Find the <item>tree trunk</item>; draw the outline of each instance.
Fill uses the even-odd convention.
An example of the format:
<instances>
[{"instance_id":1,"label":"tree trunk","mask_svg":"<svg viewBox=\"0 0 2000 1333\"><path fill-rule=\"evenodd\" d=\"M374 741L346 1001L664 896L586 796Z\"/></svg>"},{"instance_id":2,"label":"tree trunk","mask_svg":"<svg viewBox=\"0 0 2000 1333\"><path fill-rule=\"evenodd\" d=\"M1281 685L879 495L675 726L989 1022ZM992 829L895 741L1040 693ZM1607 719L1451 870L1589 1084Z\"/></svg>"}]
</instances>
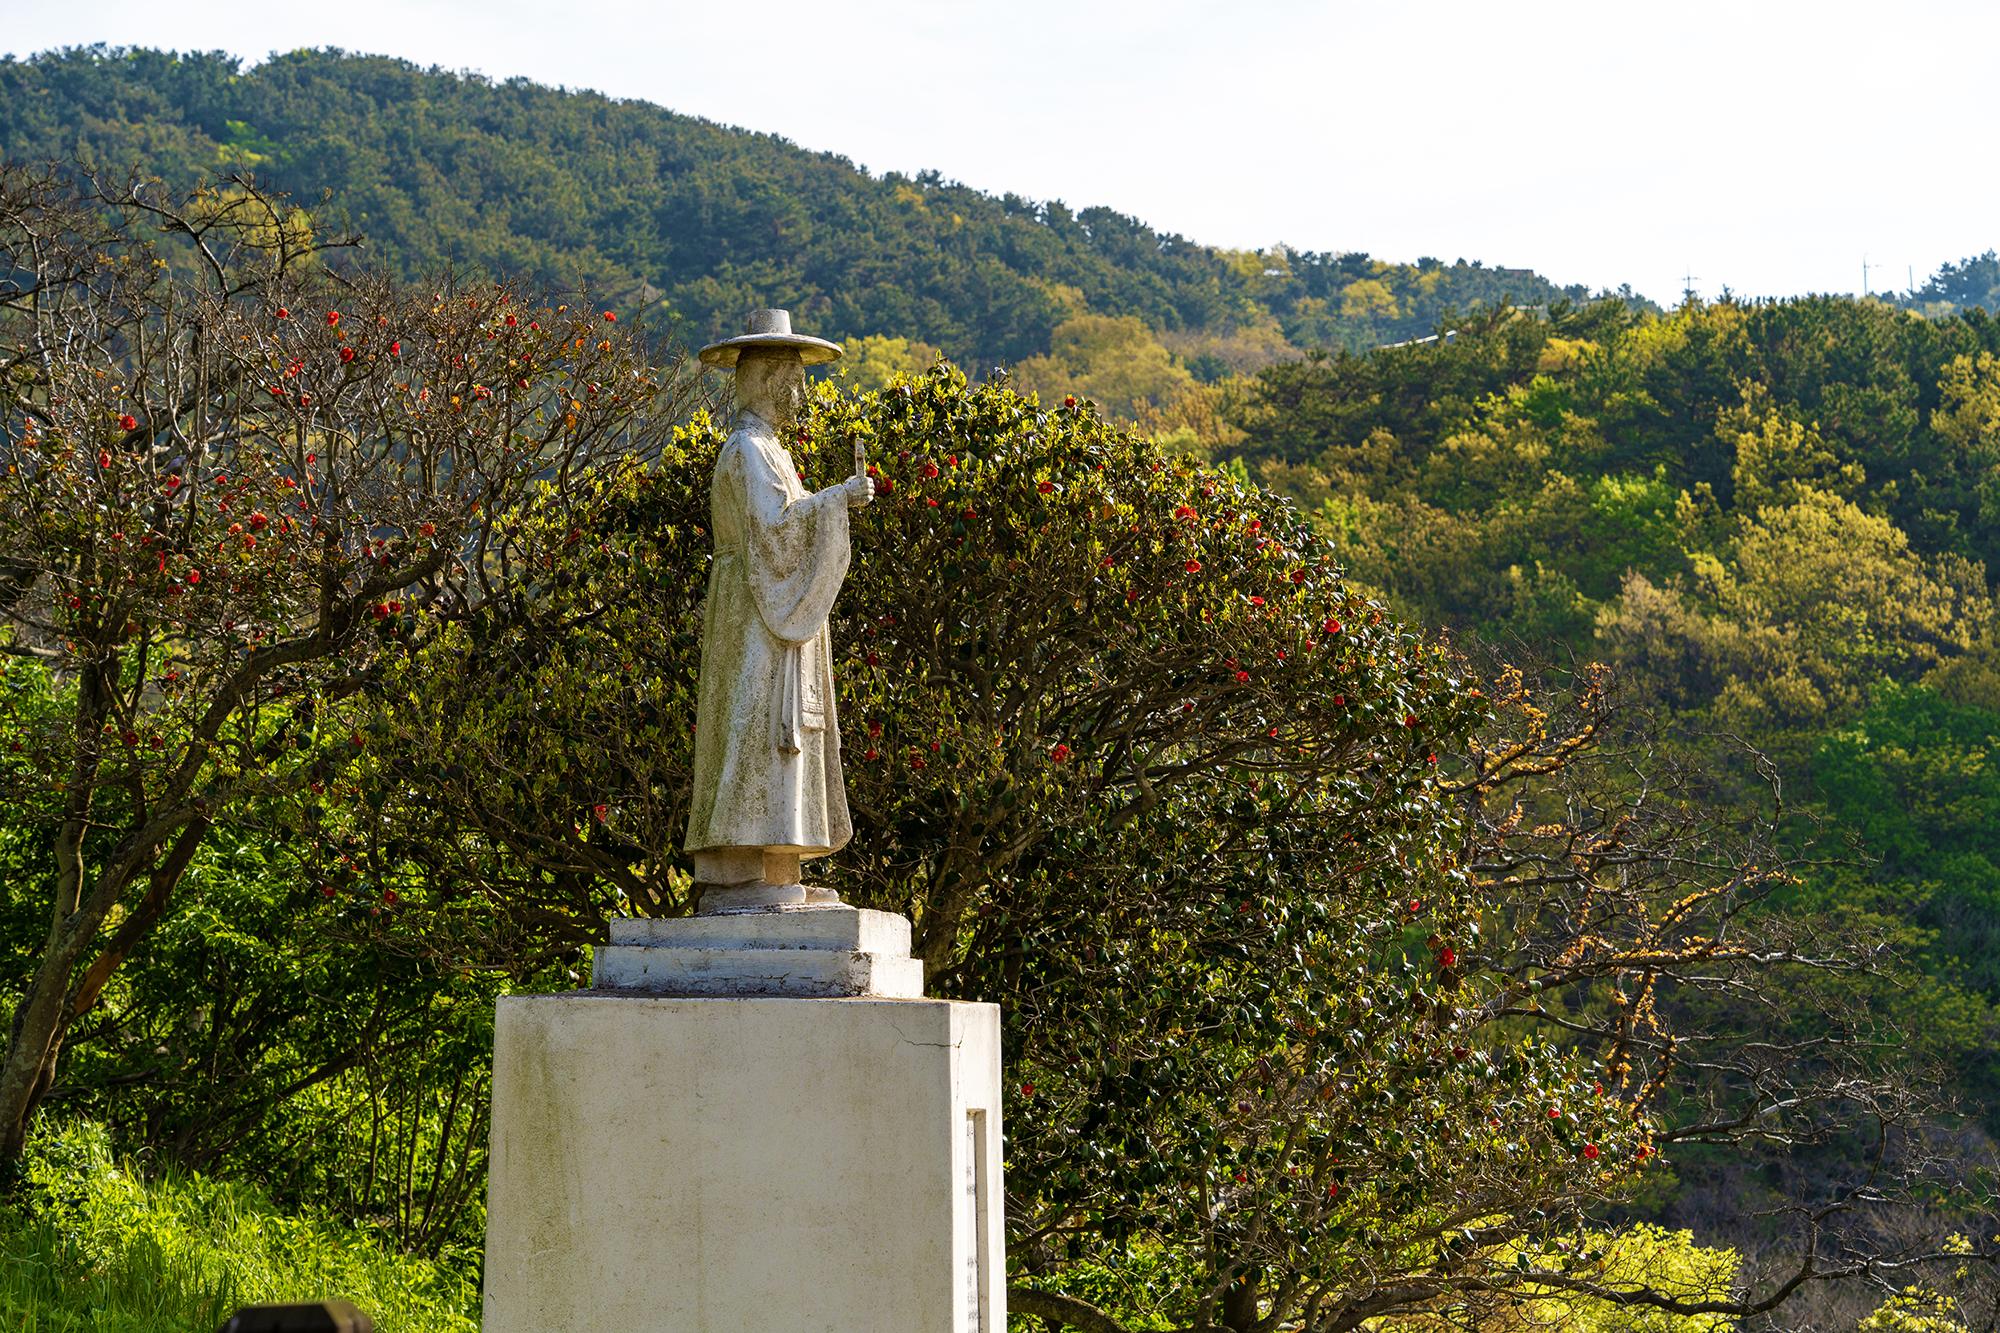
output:
<instances>
[{"instance_id":1,"label":"tree trunk","mask_svg":"<svg viewBox=\"0 0 2000 1333\"><path fill-rule=\"evenodd\" d=\"M1250 1333L1259 1321L1259 1304L1260 1284L1255 1276L1245 1274L1230 1285L1224 1295L1222 1305L1223 1325L1234 1333Z\"/></svg>"},{"instance_id":2,"label":"tree trunk","mask_svg":"<svg viewBox=\"0 0 2000 1333\"><path fill-rule=\"evenodd\" d=\"M21 1154L34 1111L49 1085L66 1030L69 980L78 948L74 945L47 953L17 1011L13 1037L0 1068L0 1168L15 1162Z\"/></svg>"}]
</instances>

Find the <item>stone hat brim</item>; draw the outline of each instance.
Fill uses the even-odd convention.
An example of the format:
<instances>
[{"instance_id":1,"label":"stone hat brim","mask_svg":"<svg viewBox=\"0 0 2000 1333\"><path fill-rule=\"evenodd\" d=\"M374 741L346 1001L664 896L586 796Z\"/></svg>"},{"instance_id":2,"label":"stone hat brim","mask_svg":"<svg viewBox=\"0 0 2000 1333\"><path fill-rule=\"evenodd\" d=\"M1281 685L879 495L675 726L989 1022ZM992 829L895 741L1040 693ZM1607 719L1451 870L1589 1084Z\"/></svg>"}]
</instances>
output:
<instances>
[{"instance_id":1,"label":"stone hat brim","mask_svg":"<svg viewBox=\"0 0 2000 1333\"><path fill-rule=\"evenodd\" d=\"M842 349L838 344L819 338L797 334L746 334L712 343L700 349L698 356L703 365L721 368L734 368L744 350L757 347L778 347L796 350L805 365L829 364L842 356Z\"/></svg>"}]
</instances>

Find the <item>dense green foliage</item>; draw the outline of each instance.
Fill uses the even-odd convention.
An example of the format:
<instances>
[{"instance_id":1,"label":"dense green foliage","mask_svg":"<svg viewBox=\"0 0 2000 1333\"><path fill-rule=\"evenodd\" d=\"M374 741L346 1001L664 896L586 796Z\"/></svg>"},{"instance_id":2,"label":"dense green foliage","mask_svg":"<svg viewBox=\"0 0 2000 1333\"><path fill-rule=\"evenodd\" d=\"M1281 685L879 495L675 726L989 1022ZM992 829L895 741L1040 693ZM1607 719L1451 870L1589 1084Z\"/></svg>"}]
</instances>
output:
<instances>
[{"instance_id":1,"label":"dense green foliage","mask_svg":"<svg viewBox=\"0 0 2000 1333\"><path fill-rule=\"evenodd\" d=\"M680 322L690 343L736 327L746 309L783 304L806 326L829 336L921 338L969 367L1007 364L1049 351L1057 326L1080 315L1137 316L1154 330L1183 335L1189 363L1211 375L1230 368L1231 349L1251 334L1277 347L1364 346L1425 333L1444 311L1506 300L1542 303L1568 294L1531 272L1433 260L1391 265L1362 254L1231 253L1199 245L1109 210L981 194L935 175L873 177L844 159L630 101L424 69L396 60L326 51L293 51L246 71L230 56L93 48L0 62L0 159L87 161L115 173L130 166L185 187L237 168L309 205L331 191L321 223L355 228L376 260L414 278L449 260L545 288L584 283L625 308Z\"/></svg>"},{"instance_id":2,"label":"dense green foliage","mask_svg":"<svg viewBox=\"0 0 2000 1333\"><path fill-rule=\"evenodd\" d=\"M2000 664L1992 572L2000 569L2000 324L1979 311L1930 321L1875 301L1818 298L1755 304L1693 304L1659 317L1604 304L1468 322L1455 339L1367 356L1311 359L1268 369L1235 395L1236 454L1254 474L1307 503L1355 576L1413 616L1455 624L1495 642L1520 641L1612 661L1635 692L1675 720L1696 750L1721 731L1745 736L1778 759L1797 808L1854 837L1853 864L1813 873L1797 899L1830 916L1853 912L1900 924L1925 973L1875 1000L1905 1011L1920 1048L1957 1068L1956 1088L1989 1125L2000 1124L2000 1074L1990 1061L2000 980L1995 970L1990 739L2000 732Z\"/></svg>"}]
</instances>

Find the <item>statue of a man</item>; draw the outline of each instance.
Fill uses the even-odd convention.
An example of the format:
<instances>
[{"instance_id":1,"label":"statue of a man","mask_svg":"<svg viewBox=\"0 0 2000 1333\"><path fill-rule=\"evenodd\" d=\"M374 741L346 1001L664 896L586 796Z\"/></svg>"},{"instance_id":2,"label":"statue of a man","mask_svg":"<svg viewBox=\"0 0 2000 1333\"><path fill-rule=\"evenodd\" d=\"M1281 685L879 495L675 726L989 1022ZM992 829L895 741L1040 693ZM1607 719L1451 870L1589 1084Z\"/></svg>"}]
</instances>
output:
<instances>
[{"instance_id":1,"label":"statue of a man","mask_svg":"<svg viewBox=\"0 0 2000 1333\"><path fill-rule=\"evenodd\" d=\"M747 333L701 349L703 364L734 369L738 419L718 458L712 479L711 520L714 550L705 606L690 823L686 840L702 911L837 900L830 891L800 885L800 862L841 849L851 838L835 713L828 618L850 562L849 510L871 502L875 488L857 459L856 476L808 495L786 446L806 400L806 365L833 361L842 351L832 342L793 333L785 310L753 311Z\"/></svg>"}]
</instances>

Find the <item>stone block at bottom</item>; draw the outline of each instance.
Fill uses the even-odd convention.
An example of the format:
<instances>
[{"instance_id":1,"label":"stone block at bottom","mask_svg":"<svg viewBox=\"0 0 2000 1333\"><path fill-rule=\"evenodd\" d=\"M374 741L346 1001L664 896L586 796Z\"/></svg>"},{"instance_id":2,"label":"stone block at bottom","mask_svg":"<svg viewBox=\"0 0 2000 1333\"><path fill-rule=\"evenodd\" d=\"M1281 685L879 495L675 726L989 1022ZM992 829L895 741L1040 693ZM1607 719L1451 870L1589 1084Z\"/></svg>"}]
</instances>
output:
<instances>
[{"instance_id":1,"label":"stone block at bottom","mask_svg":"<svg viewBox=\"0 0 2000 1333\"><path fill-rule=\"evenodd\" d=\"M999 1024L995 1006L922 999L674 998L582 993L503 998L497 1011L483 1333L1002 1333L1006 1326L1000 1173Z\"/></svg>"}]
</instances>

